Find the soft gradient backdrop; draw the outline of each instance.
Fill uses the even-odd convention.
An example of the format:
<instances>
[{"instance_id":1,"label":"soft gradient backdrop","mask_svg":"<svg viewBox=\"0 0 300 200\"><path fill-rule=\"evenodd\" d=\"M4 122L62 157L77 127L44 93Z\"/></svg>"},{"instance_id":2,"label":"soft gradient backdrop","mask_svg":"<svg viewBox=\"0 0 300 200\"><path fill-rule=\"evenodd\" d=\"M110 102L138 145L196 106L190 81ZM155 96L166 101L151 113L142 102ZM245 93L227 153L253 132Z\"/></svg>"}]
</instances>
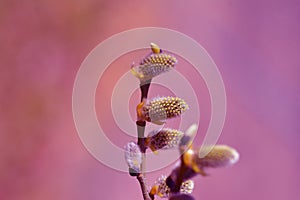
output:
<instances>
[{"instance_id":1,"label":"soft gradient backdrop","mask_svg":"<svg viewBox=\"0 0 300 200\"><path fill-rule=\"evenodd\" d=\"M104 199L121 200L142 199L137 181L126 174L111 170L100 163L89 154L80 141L73 122L71 105L73 83L81 62L96 45L113 34L132 28L148 26L164 27L180 31L192 37L204 46L217 64L225 82L228 98L228 109L226 123L219 141L237 148L241 155L240 162L235 167L211 171L211 177L195 178L196 186L194 194L197 200L216 200L221 199L242 200L283 200L293 200L299 198L300 178L299 124L300 114L300 78L300 36L300 2L295 0L222 0L181 1L177 0L153 1L132 0L128 1L78 0L52 0L34 1L0 0L0 162L0 200L79 200L83 199L96 200ZM169 172L170 168L148 175L149 184L160 174ZM118 141L120 146L127 141Z\"/></svg>"}]
</instances>

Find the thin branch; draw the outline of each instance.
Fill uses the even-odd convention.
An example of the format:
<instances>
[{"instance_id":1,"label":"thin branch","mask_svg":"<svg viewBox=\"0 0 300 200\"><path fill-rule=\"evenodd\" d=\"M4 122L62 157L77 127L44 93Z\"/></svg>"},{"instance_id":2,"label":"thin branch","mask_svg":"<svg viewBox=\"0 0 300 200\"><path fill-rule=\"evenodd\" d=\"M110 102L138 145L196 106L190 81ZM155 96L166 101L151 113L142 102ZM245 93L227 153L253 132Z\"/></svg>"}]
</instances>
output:
<instances>
[{"instance_id":1,"label":"thin branch","mask_svg":"<svg viewBox=\"0 0 300 200\"><path fill-rule=\"evenodd\" d=\"M184 176L186 170L186 166L184 165L183 156L182 154L181 157L181 162L179 171L176 177L177 177L175 181L175 184L174 188L171 189L171 192L174 193L179 192L180 190L180 188L182 184Z\"/></svg>"},{"instance_id":2,"label":"thin branch","mask_svg":"<svg viewBox=\"0 0 300 200\"><path fill-rule=\"evenodd\" d=\"M187 174L191 173L191 169L186 166L183 161L183 157L181 154L181 159L180 157L181 162L179 166L174 169L171 174L167 177L166 182L167 186L170 188L170 192L174 194L180 192L180 188L182 184L186 179L187 178Z\"/></svg>"},{"instance_id":3,"label":"thin branch","mask_svg":"<svg viewBox=\"0 0 300 200\"><path fill-rule=\"evenodd\" d=\"M145 180L142 173L141 173L137 176L137 180L139 181L141 187L142 193L144 200L152 200L149 195L145 181Z\"/></svg>"},{"instance_id":4,"label":"thin branch","mask_svg":"<svg viewBox=\"0 0 300 200\"><path fill-rule=\"evenodd\" d=\"M141 95L141 101L142 103L143 99L147 99L149 89L152 79L145 81L141 81L140 85Z\"/></svg>"},{"instance_id":5,"label":"thin branch","mask_svg":"<svg viewBox=\"0 0 300 200\"><path fill-rule=\"evenodd\" d=\"M146 156L145 153L147 148L145 145L145 130L146 122L142 120L138 119L140 120L136 121L138 136L138 141L137 143L142 153L141 173L137 175L137 180L139 181L141 188L144 200L152 200L155 198L151 198L147 189L147 185L145 179L146 160ZM147 99L149 89L151 82L151 80L147 81L140 84L141 96L141 102L146 99Z\"/></svg>"}]
</instances>

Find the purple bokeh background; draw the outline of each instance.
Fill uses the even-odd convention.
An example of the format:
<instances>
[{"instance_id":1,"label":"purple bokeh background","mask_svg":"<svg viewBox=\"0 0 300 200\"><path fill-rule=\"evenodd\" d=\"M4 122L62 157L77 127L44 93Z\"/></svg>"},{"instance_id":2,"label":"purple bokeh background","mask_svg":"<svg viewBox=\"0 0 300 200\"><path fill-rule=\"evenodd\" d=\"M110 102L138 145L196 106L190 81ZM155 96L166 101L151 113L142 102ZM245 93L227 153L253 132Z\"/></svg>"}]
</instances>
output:
<instances>
[{"instance_id":1,"label":"purple bokeh background","mask_svg":"<svg viewBox=\"0 0 300 200\"><path fill-rule=\"evenodd\" d=\"M190 36L204 46L219 67L227 90L228 106L226 123L219 142L235 147L241 154L240 162L233 167L211 171L211 176L205 178L199 177L195 179L196 187L194 194L197 200L228 199L237 200L269 199L276 200L299 198L300 176L299 126L300 112L299 71L300 61L299 53L300 49L300 3L295 0L263 0L255 0L247 1L235 0L217 1L213 0L201 1L103 1L99 0L49 1L28 1L5 0L0 2L0 62L1 66L0 81L0 199L17 200L21 199L28 200L42 199L46 200L113 199L142 199L137 181L126 174L109 169L100 163L89 154L80 141L74 126L71 107L73 82L80 64L93 47L113 34L132 28L151 26L156 26L174 29ZM150 184L158 175L169 173L170 168L147 175Z\"/></svg>"}]
</instances>

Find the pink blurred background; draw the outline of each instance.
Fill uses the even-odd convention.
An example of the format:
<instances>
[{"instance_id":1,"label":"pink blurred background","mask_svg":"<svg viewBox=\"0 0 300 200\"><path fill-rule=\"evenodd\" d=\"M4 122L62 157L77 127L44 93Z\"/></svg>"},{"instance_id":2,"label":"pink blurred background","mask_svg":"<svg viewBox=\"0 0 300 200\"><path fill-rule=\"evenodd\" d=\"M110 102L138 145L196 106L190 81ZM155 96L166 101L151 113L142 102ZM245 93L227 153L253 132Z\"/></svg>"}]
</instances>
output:
<instances>
[{"instance_id":1,"label":"pink blurred background","mask_svg":"<svg viewBox=\"0 0 300 200\"><path fill-rule=\"evenodd\" d=\"M77 70L85 57L97 44L114 34L132 28L151 26L170 28L187 34L204 46L218 66L224 80L227 91L228 107L226 123L219 142L235 147L241 154L240 163L230 168L213 170L210 177L195 179L196 188L193 194L199 200L226 199L237 200L270 199L275 200L299 198L300 178L299 124L300 114L299 70L300 60L299 54L300 48L300 3L295 0L267 0L185 1L103 1L99 0L49 1L29 1L3 0L0 3L0 62L1 66L0 81L0 199L18 200L53 199L57 200L102 199L142 199L137 181L129 176L106 167L91 156L83 146L77 134L72 116L72 89ZM149 184L160 174L168 174L169 168L148 175Z\"/></svg>"}]
</instances>

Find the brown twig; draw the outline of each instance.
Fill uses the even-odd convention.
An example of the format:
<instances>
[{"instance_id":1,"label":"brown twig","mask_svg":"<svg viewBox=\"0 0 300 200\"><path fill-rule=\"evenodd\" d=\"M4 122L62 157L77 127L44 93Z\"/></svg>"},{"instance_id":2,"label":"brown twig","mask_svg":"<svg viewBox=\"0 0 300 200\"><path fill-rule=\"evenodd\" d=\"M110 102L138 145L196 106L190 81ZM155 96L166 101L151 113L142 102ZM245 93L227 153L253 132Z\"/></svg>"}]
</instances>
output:
<instances>
[{"instance_id":1,"label":"brown twig","mask_svg":"<svg viewBox=\"0 0 300 200\"><path fill-rule=\"evenodd\" d=\"M139 175L138 173L137 180L139 181L142 192L142 193L144 200L151 200L151 199L148 192L146 183L142 173L140 173Z\"/></svg>"},{"instance_id":2,"label":"brown twig","mask_svg":"<svg viewBox=\"0 0 300 200\"><path fill-rule=\"evenodd\" d=\"M138 141L137 143L140 149L142 154L141 173L140 172L137 176L137 180L139 181L141 188L144 200L152 200L155 198L150 197L147 189L147 185L145 179L145 167L146 159L145 153L147 148L145 145L145 130L146 122L143 120L138 119L136 122L138 135ZM149 89L151 82L151 80L147 81L140 84L141 96L141 102L146 99L147 99Z\"/></svg>"},{"instance_id":3,"label":"brown twig","mask_svg":"<svg viewBox=\"0 0 300 200\"><path fill-rule=\"evenodd\" d=\"M186 166L184 165L183 156L182 154L181 157L181 162L178 174L177 174L174 187L172 189L171 187L171 192L174 193L176 193L180 191L180 188L182 184L185 172L186 172Z\"/></svg>"}]
</instances>

